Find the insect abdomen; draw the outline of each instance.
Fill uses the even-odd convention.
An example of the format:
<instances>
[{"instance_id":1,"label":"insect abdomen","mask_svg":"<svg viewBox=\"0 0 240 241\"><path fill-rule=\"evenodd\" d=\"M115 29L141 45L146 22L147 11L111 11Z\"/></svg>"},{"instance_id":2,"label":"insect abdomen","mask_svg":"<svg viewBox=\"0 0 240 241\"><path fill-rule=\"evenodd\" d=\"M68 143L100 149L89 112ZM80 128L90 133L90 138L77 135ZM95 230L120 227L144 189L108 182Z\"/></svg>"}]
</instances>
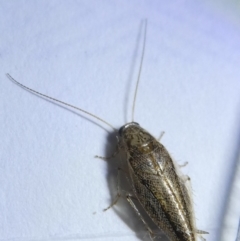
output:
<instances>
[{"instance_id":1,"label":"insect abdomen","mask_svg":"<svg viewBox=\"0 0 240 241\"><path fill-rule=\"evenodd\" d=\"M163 145L161 144L147 132L139 126L130 126L128 129L124 130L123 136L128 154L129 169L131 177L134 194L153 221L167 236L172 241L196 241L194 218L189 193L182 178L177 173L171 157Z\"/></svg>"}]
</instances>

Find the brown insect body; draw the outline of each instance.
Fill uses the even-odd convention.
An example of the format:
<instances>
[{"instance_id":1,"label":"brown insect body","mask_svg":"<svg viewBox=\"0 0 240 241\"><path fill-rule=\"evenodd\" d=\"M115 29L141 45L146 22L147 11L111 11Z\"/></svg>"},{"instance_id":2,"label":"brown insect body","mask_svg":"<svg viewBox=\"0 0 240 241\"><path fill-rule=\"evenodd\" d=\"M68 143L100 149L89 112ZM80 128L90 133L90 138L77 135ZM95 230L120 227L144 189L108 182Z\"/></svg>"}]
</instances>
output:
<instances>
[{"instance_id":1,"label":"brown insect body","mask_svg":"<svg viewBox=\"0 0 240 241\"><path fill-rule=\"evenodd\" d=\"M132 198L136 198L149 216L157 226L172 241L197 241L197 234L207 234L207 232L196 229L192 202L190 197L191 191L190 185L188 177L181 174L177 165L173 160L164 146L148 132L139 126L139 124L132 121L119 129L119 142L117 150L111 157L115 156L121 148L127 154L127 160L132 187L133 196L128 194L127 199L138 215L146 226L152 238L154 235L153 233L132 200ZM7 74L8 78L21 87L42 97L66 106L84 113L102 122L109 126L115 131L116 129L109 123L97 116L85 110L41 93L30 88L20 83ZM139 82L143 59L146 35L146 23L145 21L144 41L140 66L133 104L132 119L133 120L136 97ZM118 192L117 198L106 210L115 205L120 195Z\"/></svg>"},{"instance_id":2,"label":"brown insect body","mask_svg":"<svg viewBox=\"0 0 240 241\"><path fill-rule=\"evenodd\" d=\"M196 241L196 232L191 199L184 178L179 174L178 169L165 147L150 134L147 131L140 127L138 123L133 122L125 125L119 130L120 138L120 143L126 152L129 169L134 195L154 222L164 233L171 241Z\"/></svg>"}]
</instances>

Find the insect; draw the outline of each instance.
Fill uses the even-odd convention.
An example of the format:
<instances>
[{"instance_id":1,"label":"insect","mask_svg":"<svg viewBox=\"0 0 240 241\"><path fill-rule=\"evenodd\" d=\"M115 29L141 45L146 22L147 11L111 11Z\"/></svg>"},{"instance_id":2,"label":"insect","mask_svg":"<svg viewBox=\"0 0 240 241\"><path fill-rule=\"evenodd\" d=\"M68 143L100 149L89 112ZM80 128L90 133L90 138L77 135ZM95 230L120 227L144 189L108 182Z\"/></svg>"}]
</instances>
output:
<instances>
[{"instance_id":1,"label":"insect","mask_svg":"<svg viewBox=\"0 0 240 241\"><path fill-rule=\"evenodd\" d=\"M126 195L127 200L145 225L150 235L151 240L155 240L155 234L150 228L144 217L137 207L136 202L140 204L159 229L160 228L170 241L197 241L198 236L202 238L201 234L207 234L207 232L196 229L192 202L191 197L190 178L180 173L179 166L173 160L164 146L148 132L139 125L138 123L134 122L134 112L138 88L144 56L145 44L146 40L147 22L145 22L144 37L141 60L135 92L132 110L132 121L124 125L118 130L118 143L115 151L110 158L115 156L120 152L125 152L129 176L129 181L131 185L132 192ZM8 78L23 88L31 92L51 100L75 109L93 117L109 126L115 131L117 131L113 126L104 120L84 110L36 91L23 85L7 74ZM120 196L119 192L115 200L106 210L116 204Z\"/></svg>"}]
</instances>

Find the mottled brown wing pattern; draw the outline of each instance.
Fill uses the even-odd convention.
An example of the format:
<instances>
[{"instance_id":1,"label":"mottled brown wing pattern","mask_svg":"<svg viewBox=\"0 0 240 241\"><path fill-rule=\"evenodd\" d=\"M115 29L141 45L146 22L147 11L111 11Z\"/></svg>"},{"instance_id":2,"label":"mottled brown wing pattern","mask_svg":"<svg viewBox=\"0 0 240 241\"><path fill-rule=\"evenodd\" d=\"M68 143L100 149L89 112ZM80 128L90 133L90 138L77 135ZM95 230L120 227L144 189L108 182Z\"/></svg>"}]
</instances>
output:
<instances>
[{"instance_id":1,"label":"mottled brown wing pattern","mask_svg":"<svg viewBox=\"0 0 240 241\"><path fill-rule=\"evenodd\" d=\"M195 241L196 239L194 232L193 214L188 206L191 200L188 192L182 179L178 176L172 159L163 145L153 138L148 144L150 152L146 151L146 145L144 150L138 147L131 148L129 151L130 176L131 175L134 193L143 207L160 229L168 236L171 241Z\"/></svg>"}]
</instances>

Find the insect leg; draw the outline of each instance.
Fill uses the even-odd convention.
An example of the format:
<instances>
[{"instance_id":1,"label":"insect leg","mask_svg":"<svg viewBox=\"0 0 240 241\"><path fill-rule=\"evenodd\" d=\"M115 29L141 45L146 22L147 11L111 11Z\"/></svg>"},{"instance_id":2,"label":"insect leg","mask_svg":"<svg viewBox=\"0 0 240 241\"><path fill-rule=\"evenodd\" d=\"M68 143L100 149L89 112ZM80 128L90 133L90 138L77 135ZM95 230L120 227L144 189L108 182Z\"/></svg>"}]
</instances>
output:
<instances>
[{"instance_id":1,"label":"insect leg","mask_svg":"<svg viewBox=\"0 0 240 241\"><path fill-rule=\"evenodd\" d=\"M99 158L104 160L108 160L113 158L118 155L121 150L122 148L123 150L123 147L118 138L117 136L117 138L118 142L116 148L116 149L113 153L113 154L107 157L100 156L96 155L95 158Z\"/></svg>"},{"instance_id":2,"label":"insect leg","mask_svg":"<svg viewBox=\"0 0 240 241\"><path fill-rule=\"evenodd\" d=\"M113 154L107 157L100 156L96 155L95 158L103 159L104 160L108 160L113 158L118 155L118 153L120 152L120 148L119 150L118 145L116 149L113 153Z\"/></svg>"},{"instance_id":3,"label":"insect leg","mask_svg":"<svg viewBox=\"0 0 240 241\"><path fill-rule=\"evenodd\" d=\"M165 133L163 130L160 134L160 135L157 140L158 140L159 143L161 139Z\"/></svg>"},{"instance_id":4,"label":"insect leg","mask_svg":"<svg viewBox=\"0 0 240 241\"><path fill-rule=\"evenodd\" d=\"M199 236L202 241L206 241L206 239L201 236Z\"/></svg>"},{"instance_id":5,"label":"insect leg","mask_svg":"<svg viewBox=\"0 0 240 241\"><path fill-rule=\"evenodd\" d=\"M201 230L196 230L197 235L198 234L202 241L206 241L206 239L202 237L201 233L202 234L210 234L208 232Z\"/></svg>"},{"instance_id":6,"label":"insect leg","mask_svg":"<svg viewBox=\"0 0 240 241\"><path fill-rule=\"evenodd\" d=\"M118 201L121 196L120 190L120 174L119 176L120 172L120 171L124 171L125 172L123 169L119 168L118 167L117 182L117 193L116 197L115 197L113 202L106 208L102 211L106 211L112 207L116 204L117 204ZM129 182L129 180L126 174L127 181L128 180ZM123 190L121 190L121 191L125 191Z\"/></svg>"},{"instance_id":7,"label":"insect leg","mask_svg":"<svg viewBox=\"0 0 240 241\"><path fill-rule=\"evenodd\" d=\"M127 200L135 211L136 213L143 223L148 231L151 239L154 240L155 236L154 238L154 234L153 232L148 225L142 216L135 204L132 200L132 199L136 199L137 198L131 195L132 194L127 194L126 197Z\"/></svg>"},{"instance_id":8,"label":"insect leg","mask_svg":"<svg viewBox=\"0 0 240 241\"><path fill-rule=\"evenodd\" d=\"M208 232L201 230L196 230L196 233L199 234L210 234Z\"/></svg>"},{"instance_id":9,"label":"insect leg","mask_svg":"<svg viewBox=\"0 0 240 241\"><path fill-rule=\"evenodd\" d=\"M184 183L188 181L190 182L191 179L190 178L188 175L184 175L181 177Z\"/></svg>"},{"instance_id":10,"label":"insect leg","mask_svg":"<svg viewBox=\"0 0 240 241\"><path fill-rule=\"evenodd\" d=\"M183 164L179 165L177 165L181 168L182 168L188 165L188 162L184 162Z\"/></svg>"},{"instance_id":11,"label":"insect leg","mask_svg":"<svg viewBox=\"0 0 240 241\"><path fill-rule=\"evenodd\" d=\"M117 194L114 200L108 207L103 210L104 211L106 211L115 205L118 201L121 195L119 190L119 186L120 180L119 178L120 168L118 168L117 181Z\"/></svg>"}]
</instances>

